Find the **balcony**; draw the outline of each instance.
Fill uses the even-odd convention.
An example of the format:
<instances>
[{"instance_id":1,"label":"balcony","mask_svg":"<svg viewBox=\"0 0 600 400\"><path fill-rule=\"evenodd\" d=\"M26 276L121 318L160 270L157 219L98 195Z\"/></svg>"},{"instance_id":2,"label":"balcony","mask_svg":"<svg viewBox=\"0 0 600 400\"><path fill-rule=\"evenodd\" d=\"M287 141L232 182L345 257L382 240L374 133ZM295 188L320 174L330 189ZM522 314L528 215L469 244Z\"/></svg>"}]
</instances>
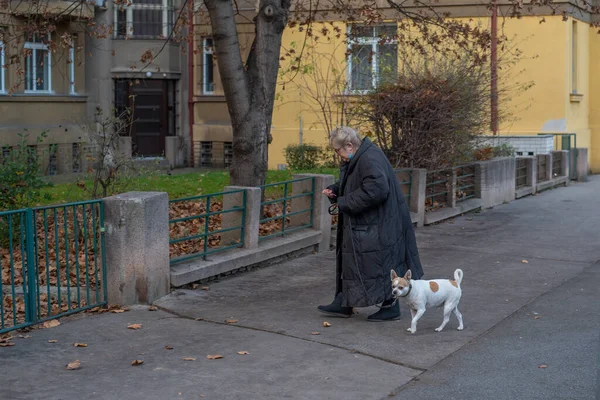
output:
<instances>
[{"instance_id":1,"label":"balcony","mask_svg":"<svg viewBox=\"0 0 600 400\"><path fill-rule=\"evenodd\" d=\"M9 12L14 15L33 15L56 16L62 16L69 19L83 19L93 17L95 11L94 4L84 0L10 0L9 5Z\"/></svg>"}]
</instances>

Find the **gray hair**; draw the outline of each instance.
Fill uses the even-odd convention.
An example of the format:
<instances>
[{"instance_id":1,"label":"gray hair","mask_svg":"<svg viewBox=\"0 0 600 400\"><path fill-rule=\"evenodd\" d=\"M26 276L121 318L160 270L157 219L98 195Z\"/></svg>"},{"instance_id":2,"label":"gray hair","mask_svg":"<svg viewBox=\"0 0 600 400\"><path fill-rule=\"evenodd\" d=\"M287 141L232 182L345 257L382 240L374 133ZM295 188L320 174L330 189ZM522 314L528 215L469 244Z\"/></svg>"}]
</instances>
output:
<instances>
[{"instance_id":1,"label":"gray hair","mask_svg":"<svg viewBox=\"0 0 600 400\"><path fill-rule=\"evenodd\" d=\"M342 126L335 129L330 133L330 144L336 149L340 148L344 146L349 143L353 145L356 148L360 147L362 141L358 133L355 129L346 126Z\"/></svg>"}]
</instances>

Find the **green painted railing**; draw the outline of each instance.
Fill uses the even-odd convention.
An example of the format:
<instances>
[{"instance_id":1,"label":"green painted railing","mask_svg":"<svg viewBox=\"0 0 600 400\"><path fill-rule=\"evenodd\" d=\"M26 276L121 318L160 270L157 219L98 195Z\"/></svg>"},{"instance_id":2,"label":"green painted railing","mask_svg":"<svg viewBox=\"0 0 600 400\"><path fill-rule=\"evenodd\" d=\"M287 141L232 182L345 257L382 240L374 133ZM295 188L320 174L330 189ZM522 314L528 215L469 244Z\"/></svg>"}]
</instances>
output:
<instances>
[{"instance_id":1,"label":"green painted railing","mask_svg":"<svg viewBox=\"0 0 600 400\"><path fill-rule=\"evenodd\" d=\"M261 202L261 217L263 217L260 221L259 240L277 236L278 237L302 229L313 226L313 215L315 192L315 179L312 177L307 177L287 181L274 183L261 186L262 192L278 192L283 186L283 196L275 199L266 200ZM310 196L310 206L299 210L291 210L291 200ZM309 213L309 222L301 225L290 227L288 220L292 217L304 213ZM293 189L293 185L305 184L310 181L310 191L305 190L298 194L290 195L290 188ZM281 221L281 227L277 226L279 221ZM270 231L275 229L275 232Z\"/></svg>"},{"instance_id":2,"label":"green painted railing","mask_svg":"<svg viewBox=\"0 0 600 400\"><path fill-rule=\"evenodd\" d=\"M445 207L448 203L449 186L453 177L453 173L452 169L444 169L442 170L427 171L426 178L425 209L426 212L432 211L438 208Z\"/></svg>"},{"instance_id":3,"label":"green painted railing","mask_svg":"<svg viewBox=\"0 0 600 400\"><path fill-rule=\"evenodd\" d=\"M246 190L236 190L171 200L169 202L171 214L178 207L190 215L169 219L170 229L170 238L171 254L177 254L171 257L170 262L175 263L200 257L204 259L209 255L244 246L244 234L246 215ZM241 213L240 224L222 229L222 216L232 212ZM243 204L226 209L222 209L222 202L223 196L241 194ZM228 244L223 245L222 234L233 231L240 231L239 238ZM175 246L184 243L181 247Z\"/></svg>"},{"instance_id":4,"label":"green painted railing","mask_svg":"<svg viewBox=\"0 0 600 400\"><path fill-rule=\"evenodd\" d=\"M104 252L104 211L102 199L68 204L11 211L0 212L0 290L2 297L0 304L0 333L20 328L107 304L106 263Z\"/></svg>"},{"instance_id":5,"label":"green painted railing","mask_svg":"<svg viewBox=\"0 0 600 400\"><path fill-rule=\"evenodd\" d=\"M454 167L454 170L456 170L457 178L456 186L455 190L456 194L456 203L461 202L475 197L475 164L470 164L468 165Z\"/></svg>"}]
</instances>

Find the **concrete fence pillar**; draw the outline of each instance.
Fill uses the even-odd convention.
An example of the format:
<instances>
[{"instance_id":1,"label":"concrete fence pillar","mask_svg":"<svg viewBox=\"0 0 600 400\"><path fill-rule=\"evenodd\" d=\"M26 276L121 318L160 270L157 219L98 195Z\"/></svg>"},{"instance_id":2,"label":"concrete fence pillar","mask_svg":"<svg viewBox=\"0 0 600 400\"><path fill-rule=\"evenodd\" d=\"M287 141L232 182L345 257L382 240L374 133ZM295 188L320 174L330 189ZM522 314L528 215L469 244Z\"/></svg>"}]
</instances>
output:
<instances>
[{"instance_id":1,"label":"concrete fence pillar","mask_svg":"<svg viewBox=\"0 0 600 400\"><path fill-rule=\"evenodd\" d=\"M313 207L312 212L302 213L294 215L290 218L291 222L291 226L300 226L308 224L312 215L312 228L321 231L322 235L322 239L318 246L318 251L320 252L329 250L331 238L331 216L328 211L331 204L326 196L322 194L322 191L334 183L334 176L321 174L295 174L292 179L310 178L314 179L314 191L312 196L304 196L293 198L291 204L291 213L310 208L312 201ZM311 192L313 188L313 181L310 179L292 183L292 195L295 196L304 193Z\"/></svg>"},{"instance_id":2,"label":"concrete fence pillar","mask_svg":"<svg viewBox=\"0 0 600 400\"><path fill-rule=\"evenodd\" d=\"M588 148L576 148L575 150L576 160L573 162L575 163L576 179L581 182L584 182L588 180L588 173L589 169L588 160Z\"/></svg>"},{"instance_id":3,"label":"concrete fence pillar","mask_svg":"<svg viewBox=\"0 0 600 400\"><path fill-rule=\"evenodd\" d=\"M475 163L475 197L480 198L482 203L481 208L489 208L515 199L516 181L516 158L512 157L503 157L490 160Z\"/></svg>"},{"instance_id":4,"label":"concrete fence pillar","mask_svg":"<svg viewBox=\"0 0 600 400\"><path fill-rule=\"evenodd\" d=\"M458 173L457 169L453 168L451 174L452 175L448 178L447 187L447 205L452 208L456 207L456 201L457 199L456 192L458 177L457 179Z\"/></svg>"},{"instance_id":5,"label":"concrete fence pillar","mask_svg":"<svg viewBox=\"0 0 600 400\"><path fill-rule=\"evenodd\" d=\"M243 191L223 195L223 210L227 210L239 207L239 211L225 213L222 217L222 229L234 228L243 225L243 235L244 243L243 248L248 249L253 249L258 247L259 231L259 224L261 212L261 189L257 187L227 186L224 189L225 192L242 190ZM226 247L240 239L241 230L235 230L221 233L221 241ZM244 207L244 192L246 199L245 210Z\"/></svg>"},{"instance_id":6,"label":"concrete fence pillar","mask_svg":"<svg viewBox=\"0 0 600 400\"><path fill-rule=\"evenodd\" d=\"M128 305L150 303L169 293L170 287L169 243L169 206L167 193L159 192L129 192L104 199L106 235L105 239L108 282L108 301L112 304Z\"/></svg>"},{"instance_id":7,"label":"concrete fence pillar","mask_svg":"<svg viewBox=\"0 0 600 400\"><path fill-rule=\"evenodd\" d=\"M426 169L415 169L412 169L411 191L410 196L410 212L417 214L417 227L421 227L424 226L426 190Z\"/></svg>"}]
</instances>

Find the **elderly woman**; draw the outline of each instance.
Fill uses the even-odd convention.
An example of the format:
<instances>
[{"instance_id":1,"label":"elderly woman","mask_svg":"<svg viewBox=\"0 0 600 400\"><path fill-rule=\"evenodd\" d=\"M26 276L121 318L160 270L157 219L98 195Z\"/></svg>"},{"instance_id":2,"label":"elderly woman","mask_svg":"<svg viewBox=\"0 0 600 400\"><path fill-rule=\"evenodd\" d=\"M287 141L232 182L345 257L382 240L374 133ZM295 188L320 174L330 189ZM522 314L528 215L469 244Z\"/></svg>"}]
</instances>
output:
<instances>
[{"instance_id":1,"label":"elderly woman","mask_svg":"<svg viewBox=\"0 0 600 400\"><path fill-rule=\"evenodd\" d=\"M423 275L410 213L392 167L383 152L367 138L361 140L357 132L350 127L340 127L330 134L330 145L344 162L341 168L339 182L322 191L334 203L338 204L339 214L336 247L336 293L332 304L319 306L318 310L325 314L343 317L351 317L354 307L366 307L382 303L380 310L368 317L368 321L387 321L400 319L400 305L392 296L390 273L392 269L401 277L410 269L414 279L420 279Z\"/></svg>"}]
</instances>

